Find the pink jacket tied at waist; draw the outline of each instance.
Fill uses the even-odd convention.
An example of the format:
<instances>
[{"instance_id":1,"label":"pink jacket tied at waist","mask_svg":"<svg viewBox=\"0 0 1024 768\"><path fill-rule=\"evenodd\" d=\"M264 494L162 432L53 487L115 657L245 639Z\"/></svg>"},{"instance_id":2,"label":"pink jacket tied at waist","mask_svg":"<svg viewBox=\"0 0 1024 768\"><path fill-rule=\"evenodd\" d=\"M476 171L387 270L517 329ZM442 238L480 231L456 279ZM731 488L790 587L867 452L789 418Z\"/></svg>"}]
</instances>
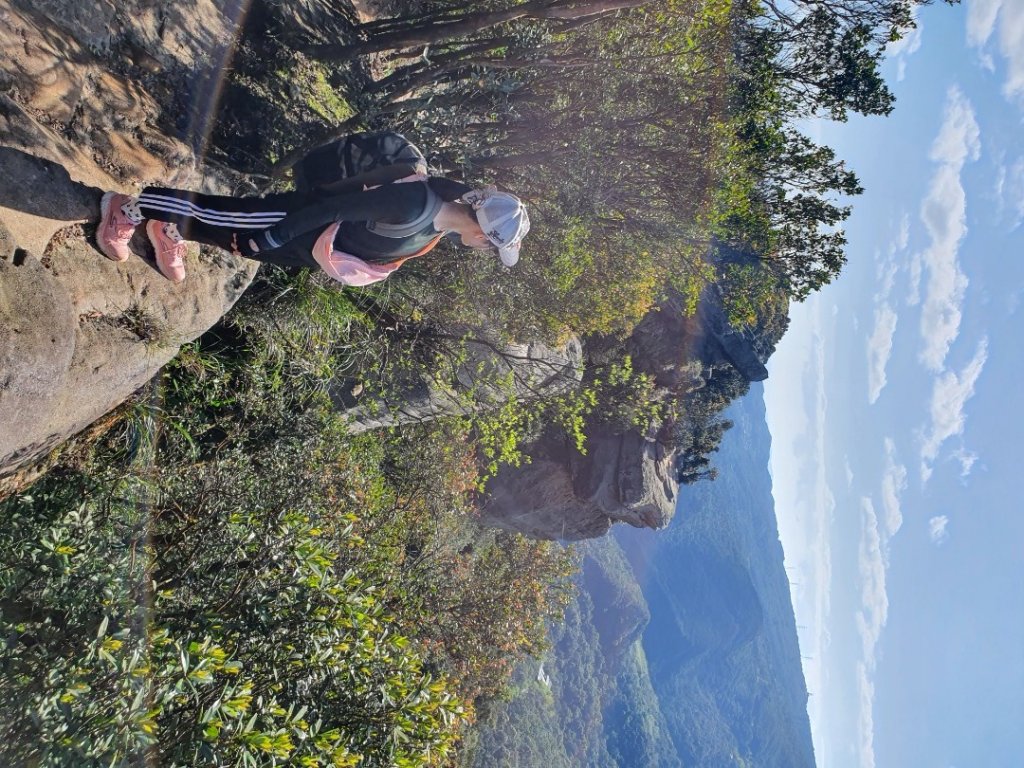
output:
<instances>
[{"instance_id":1,"label":"pink jacket tied at waist","mask_svg":"<svg viewBox=\"0 0 1024 768\"><path fill-rule=\"evenodd\" d=\"M341 223L335 223L329 227L320 235L313 248L313 257L322 269L332 278L346 285L353 286L363 286L382 281L401 266L402 260L384 264L371 264L351 254L334 249L334 240ZM391 183L398 183L427 180L426 174L414 174Z\"/></svg>"},{"instance_id":2,"label":"pink jacket tied at waist","mask_svg":"<svg viewBox=\"0 0 1024 768\"><path fill-rule=\"evenodd\" d=\"M401 263L375 264L368 263L351 254L335 250L333 246L335 236L340 226L339 222L335 223L323 232L316 242L313 249L313 257L323 270L332 278L346 285L355 286L363 286L382 281L401 266Z\"/></svg>"}]
</instances>

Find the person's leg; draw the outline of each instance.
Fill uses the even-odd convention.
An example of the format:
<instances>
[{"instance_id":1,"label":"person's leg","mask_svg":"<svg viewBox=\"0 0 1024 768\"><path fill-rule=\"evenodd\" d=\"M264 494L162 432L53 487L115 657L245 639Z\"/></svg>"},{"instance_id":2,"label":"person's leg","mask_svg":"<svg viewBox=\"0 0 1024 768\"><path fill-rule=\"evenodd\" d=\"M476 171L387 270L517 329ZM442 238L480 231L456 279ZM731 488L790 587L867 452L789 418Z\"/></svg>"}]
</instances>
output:
<instances>
[{"instance_id":1,"label":"person's leg","mask_svg":"<svg viewBox=\"0 0 1024 768\"><path fill-rule=\"evenodd\" d=\"M146 223L146 232L153 246L158 267L165 276L174 282L181 282L185 277L184 259L186 246L184 240L178 232L175 224L149 219ZM284 247L262 252L253 252L242 244L233 250L248 258L262 262L288 267L320 268L312 255L312 243L306 242L309 238L300 238Z\"/></svg>"},{"instance_id":2,"label":"person's leg","mask_svg":"<svg viewBox=\"0 0 1024 768\"><path fill-rule=\"evenodd\" d=\"M238 197L207 195L189 191L147 186L137 198L110 192L103 195L101 223L96 236L102 251L112 259L123 261L129 257L128 243L136 226L148 219L146 232L154 248L159 269L169 279L177 283L185 278L184 260L186 239L212 245L246 257L283 266L317 267L316 263L301 245L255 254L248 245L248 235L272 225L307 202L308 195L301 193L282 193L260 197Z\"/></svg>"},{"instance_id":3,"label":"person's leg","mask_svg":"<svg viewBox=\"0 0 1024 768\"><path fill-rule=\"evenodd\" d=\"M209 195L188 191L157 187L146 187L134 201L134 206L124 205L124 213L133 220L149 219L176 225L182 238L216 246L248 256L245 235L272 226L304 203L306 196L296 193L284 193L259 197L237 197Z\"/></svg>"}]
</instances>

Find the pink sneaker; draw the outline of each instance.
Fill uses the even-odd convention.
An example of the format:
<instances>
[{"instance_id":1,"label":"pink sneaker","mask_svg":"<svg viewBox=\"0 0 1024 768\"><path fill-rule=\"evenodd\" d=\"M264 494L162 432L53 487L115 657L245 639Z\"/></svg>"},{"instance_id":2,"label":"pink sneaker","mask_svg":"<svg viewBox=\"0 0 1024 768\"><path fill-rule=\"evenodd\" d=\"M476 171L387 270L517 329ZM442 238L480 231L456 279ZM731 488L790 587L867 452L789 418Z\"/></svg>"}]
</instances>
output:
<instances>
[{"instance_id":1,"label":"pink sneaker","mask_svg":"<svg viewBox=\"0 0 1024 768\"><path fill-rule=\"evenodd\" d=\"M161 273L172 282L179 283L183 281L186 275L184 263L184 259L187 249L186 243L178 231L176 225L151 220L146 223L146 232L154 248L157 265Z\"/></svg>"},{"instance_id":2,"label":"pink sneaker","mask_svg":"<svg viewBox=\"0 0 1024 768\"><path fill-rule=\"evenodd\" d=\"M112 192L106 192L101 199L101 220L96 233L97 244L102 252L109 258L118 262L122 262L128 259L131 254L129 247L129 242L139 221L134 221L125 214L122 207L133 202L133 198L123 194Z\"/></svg>"}]
</instances>

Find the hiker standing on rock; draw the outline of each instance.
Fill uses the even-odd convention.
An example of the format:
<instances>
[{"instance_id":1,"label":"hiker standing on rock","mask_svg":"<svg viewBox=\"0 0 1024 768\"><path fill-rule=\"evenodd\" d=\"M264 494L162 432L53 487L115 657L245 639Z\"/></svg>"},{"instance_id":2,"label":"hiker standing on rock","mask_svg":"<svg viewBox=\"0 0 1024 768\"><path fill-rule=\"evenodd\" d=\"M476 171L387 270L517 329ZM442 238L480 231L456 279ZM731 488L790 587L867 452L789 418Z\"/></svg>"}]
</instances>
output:
<instances>
[{"instance_id":1,"label":"hiker standing on rock","mask_svg":"<svg viewBox=\"0 0 1024 768\"><path fill-rule=\"evenodd\" d=\"M425 254L446 234L457 235L467 247L496 250L506 267L517 263L521 241L530 229L526 208L516 196L490 188L475 189L451 180L418 173L363 191L337 191L365 177L319 184L317 188L250 198L209 195L162 187L147 187L136 197L108 191L102 198L97 243L105 255L118 262L130 257L129 242L137 226L145 222L146 232L154 248L158 267L168 279L180 283L185 277L184 256L186 239L217 246L244 257L284 266L320 267L332 277L347 285L366 285L384 279L406 260Z\"/></svg>"}]
</instances>

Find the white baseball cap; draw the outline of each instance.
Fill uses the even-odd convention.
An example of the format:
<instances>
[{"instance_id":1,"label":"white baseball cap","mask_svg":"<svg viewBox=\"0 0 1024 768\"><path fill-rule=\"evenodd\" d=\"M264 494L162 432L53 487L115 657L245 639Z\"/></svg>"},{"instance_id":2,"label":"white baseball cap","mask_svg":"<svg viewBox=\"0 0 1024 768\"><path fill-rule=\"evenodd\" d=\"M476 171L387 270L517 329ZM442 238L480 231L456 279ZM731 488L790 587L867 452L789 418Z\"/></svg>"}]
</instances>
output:
<instances>
[{"instance_id":1,"label":"white baseball cap","mask_svg":"<svg viewBox=\"0 0 1024 768\"><path fill-rule=\"evenodd\" d=\"M514 195L491 188L471 190L462 197L474 209L478 223L489 241L497 247L500 258L503 264L510 267L516 264L519 258L520 245L531 227L525 206L519 198Z\"/></svg>"}]
</instances>

